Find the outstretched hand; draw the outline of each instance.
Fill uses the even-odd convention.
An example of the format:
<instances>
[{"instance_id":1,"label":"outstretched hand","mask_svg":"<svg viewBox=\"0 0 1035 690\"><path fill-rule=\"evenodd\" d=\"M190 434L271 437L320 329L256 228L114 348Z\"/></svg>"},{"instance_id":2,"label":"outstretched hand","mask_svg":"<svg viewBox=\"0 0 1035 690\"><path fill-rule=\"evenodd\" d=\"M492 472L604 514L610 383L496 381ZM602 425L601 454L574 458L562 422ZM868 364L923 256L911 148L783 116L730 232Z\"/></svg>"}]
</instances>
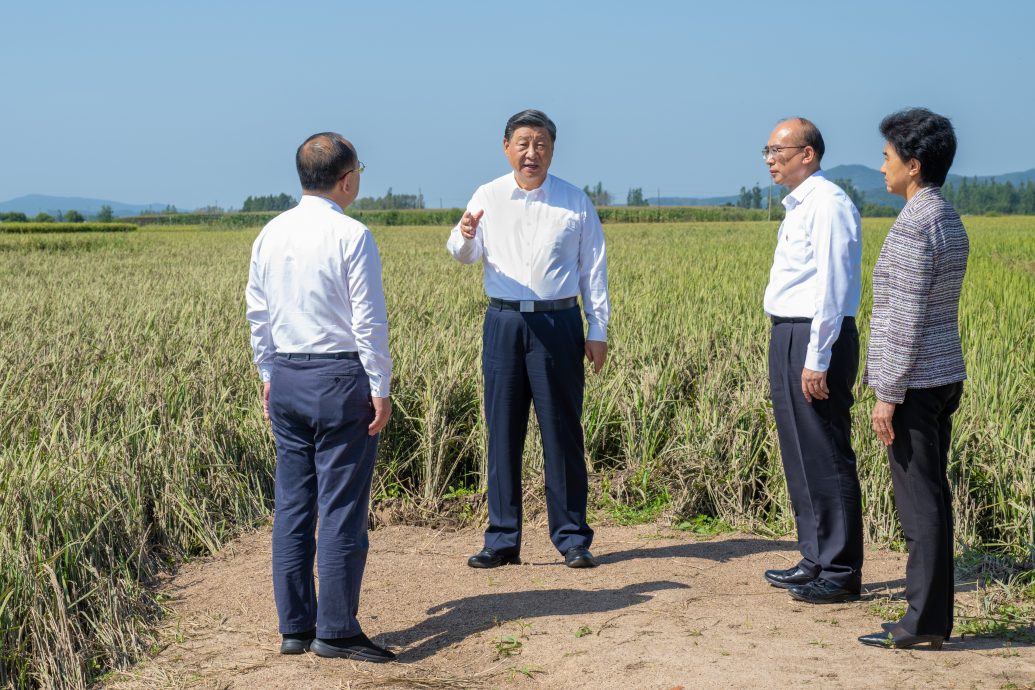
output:
<instances>
[{"instance_id":1,"label":"outstretched hand","mask_svg":"<svg viewBox=\"0 0 1035 690\"><path fill-rule=\"evenodd\" d=\"M461 233L465 239L472 240L475 236L479 222L484 213L484 208L473 214L469 211L465 211L460 222L460 227Z\"/></svg>"}]
</instances>

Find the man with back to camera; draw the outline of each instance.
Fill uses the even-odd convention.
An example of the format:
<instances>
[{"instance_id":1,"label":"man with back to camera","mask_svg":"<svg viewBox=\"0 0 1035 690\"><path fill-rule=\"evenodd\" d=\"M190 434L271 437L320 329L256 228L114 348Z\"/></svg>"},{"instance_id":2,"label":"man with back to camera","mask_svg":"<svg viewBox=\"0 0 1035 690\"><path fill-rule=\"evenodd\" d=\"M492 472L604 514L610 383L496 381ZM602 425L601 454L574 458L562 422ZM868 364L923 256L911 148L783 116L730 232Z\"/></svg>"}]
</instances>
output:
<instances>
[{"instance_id":1,"label":"man with back to camera","mask_svg":"<svg viewBox=\"0 0 1035 690\"><path fill-rule=\"evenodd\" d=\"M382 662L394 659L394 654L368 640L357 619L360 589L368 548L368 510L377 439L392 413L389 395L392 361L388 351L388 328L378 249L368 228L343 214L359 193L362 166L351 143L335 132L312 135L296 151L296 165L304 193L298 205L271 220L254 241L246 297L255 361L264 382L263 398L264 416L271 421L277 449L272 567L283 654L300 654L309 649L319 656ZM313 574L314 554L319 563L319 595L317 600ZM313 537L319 516L319 550Z\"/></svg>"},{"instance_id":2,"label":"man with back to camera","mask_svg":"<svg viewBox=\"0 0 1035 690\"><path fill-rule=\"evenodd\" d=\"M488 525L482 550L468 559L469 567L491 568L520 561L522 514L522 455L527 430L530 401L534 403L543 443L547 509L551 540L570 568L594 567L596 563L589 549L594 534L586 521L588 485L581 420L584 386L583 356L590 361L598 374L607 357L606 334L610 310L607 287L607 265L603 232L595 209L585 193L569 183L548 174L556 138L555 124L540 110L524 110L507 120L502 147L513 171L477 189L447 243L447 249L458 261L468 264L483 259L485 292L490 299L483 330L483 377L488 436ZM589 329L585 337L577 297L581 294Z\"/></svg>"},{"instance_id":3,"label":"man with back to camera","mask_svg":"<svg viewBox=\"0 0 1035 690\"><path fill-rule=\"evenodd\" d=\"M832 603L859 598L863 552L861 498L855 455L850 444L852 393L859 363L859 341L854 319L859 304L861 283L861 225L859 213L844 191L824 178L820 164L825 148L819 129L806 118L790 118L777 124L762 152L774 182L791 190L783 202L787 212L780 228L769 284L765 290L764 307L772 322L769 356L770 387L784 470L795 518L801 561L790 569L765 571L768 583L788 590L793 598L810 603Z\"/></svg>"}]
</instances>

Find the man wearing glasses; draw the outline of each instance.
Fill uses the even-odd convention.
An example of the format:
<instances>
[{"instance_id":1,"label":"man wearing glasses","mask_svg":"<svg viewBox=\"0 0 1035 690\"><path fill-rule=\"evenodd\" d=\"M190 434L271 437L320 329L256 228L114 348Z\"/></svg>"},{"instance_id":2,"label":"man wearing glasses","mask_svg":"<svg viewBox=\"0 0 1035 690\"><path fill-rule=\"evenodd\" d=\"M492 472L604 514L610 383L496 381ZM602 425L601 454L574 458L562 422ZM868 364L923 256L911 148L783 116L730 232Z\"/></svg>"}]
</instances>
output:
<instances>
[{"instance_id":1,"label":"man wearing glasses","mask_svg":"<svg viewBox=\"0 0 1035 690\"><path fill-rule=\"evenodd\" d=\"M832 603L859 598L863 557L861 500L855 456L850 443L850 411L854 400L851 391L858 371L859 341L854 319L859 304L861 280L861 226L859 213L847 195L824 177L819 165L825 149L822 135L813 123L801 117L777 123L762 154L774 182L791 190L783 202L787 212L780 228L770 279L765 292L764 308L772 323L769 356L770 387L783 464L796 521L800 562L792 568L765 571L768 583L788 590L792 598L811 603Z\"/></svg>"},{"instance_id":2,"label":"man wearing glasses","mask_svg":"<svg viewBox=\"0 0 1035 690\"><path fill-rule=\"evenodd\" d=\"M360 589L368 548L367 517L378 434L391 414L389 395L392 361L388 351L388 328L378 249L367 227L343 214L359 193L362 166L351 143L331 131L311 136L296 151L296 165L303 191L299 205L268 222L253 244L246 298L255 361L263 381L263 414L271 423L277 450L272 558L274 593L282 636L281 654L300 654L309 649L320 656L379 662L393 660L394 654L368 640L357 619ZM314 555L318 562L319 598L314 585ZM318 551L314 535L319 517Z\"/></svg>"},{"instance_id":3,"label":"man wearing glasses","mask_svg":"<svg viewBox=\"0 0 1035 690\"><path fill-rule=\"evenodd\" d=\"M525 110L511 117L504 130L503 149L513 171L478 188L447 242L447 250L465 265L483 260L485 293L490 297L483 330L483 376L488 435L488 525L482 550L467 560L472 568L491 568L520 561L522 517L522 455L527 429L530 403L534 403L543 443L547 512L551 539L569 568L582 568L597 565L589 549L594 535L586 520L588 486L581 421L584 385L583 356L598 374L608 356L606 339L609 311L605 243L598 215L588 197L576 187L547 173L554 153L556 126L541 110ZM577 296L581 295L588 327L585 337Z\"/></svg>"}]
</instances>

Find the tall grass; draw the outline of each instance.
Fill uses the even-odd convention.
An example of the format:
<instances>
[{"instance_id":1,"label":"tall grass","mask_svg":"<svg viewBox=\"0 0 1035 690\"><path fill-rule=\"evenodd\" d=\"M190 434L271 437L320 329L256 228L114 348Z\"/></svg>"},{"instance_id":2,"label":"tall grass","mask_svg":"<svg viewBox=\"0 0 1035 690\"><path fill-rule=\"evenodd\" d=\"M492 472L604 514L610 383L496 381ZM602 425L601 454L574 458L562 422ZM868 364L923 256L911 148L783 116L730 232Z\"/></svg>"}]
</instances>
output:
<instances>
[{"instance_id":1,"label":"tall grass","mask_svg":"<svg viewBox=\"0 0 1035 690\"><path fill-rule=\"evenodd\" d=\"M167 563L209 551L271 511L273 445L258 404L259 386L250 358L242 295L253 229L0 237L0 517L0 684L81 687L102 671L137 655L148 645L147 624L160 612L145 587ZM607 225L614 313L610 341L611 358L602 376L589 377L584 423L597 505L666 510L672 518L706 512L732 524L782 530L792 527L767 393L765 364L768 330L760 305L775 242L775 223ZM431 519L443 508L443 496L483 485L485 434L480 402L481 270L454 262L443 249L447 228L376 228L384 264L395 369L395 413L380 447L374 494L379 505L403 505ZM970 378L956 422L950 467L962 540L1022 557L1032 548L1035 475L1035 235L1026 219L968 219L972 245L961 323ZM886 460L866 421L873 397L859 386L854 429L870 538L890 541L898 536ZM890 220L865 221L864 273L868 275ZM529 487L541 485L542 450L533 434L525 451ZM865 348L870 299L867 279L859 322Z\"/></svg>"}]
</instances>

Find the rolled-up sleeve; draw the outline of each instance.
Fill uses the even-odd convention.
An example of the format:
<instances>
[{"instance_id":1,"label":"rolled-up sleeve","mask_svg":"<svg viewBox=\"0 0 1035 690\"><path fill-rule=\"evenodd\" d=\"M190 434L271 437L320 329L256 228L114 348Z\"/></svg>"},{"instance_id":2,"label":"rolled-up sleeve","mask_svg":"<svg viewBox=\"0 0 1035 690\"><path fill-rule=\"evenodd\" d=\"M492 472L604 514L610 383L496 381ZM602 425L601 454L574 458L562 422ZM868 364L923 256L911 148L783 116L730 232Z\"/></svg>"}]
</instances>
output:
<instances>
[{"instance_id":1,"label":"rolled-up sleeve","mask_svg":"<svg viewBox=\"0 0 1035 690\"><path fill-rule=\"evenodd\" d=\"M804 367L821 373L829 368L832 348L839 336L844 314L848 306L857 300L860 265L860 218L853 204L846 199L833 198L818 207L813 218L811 240L816 269L816 286L815 307Z\"/></svg>"},{"instance_id":2,"label":"rolled-up sleeve","mask_svg":"<svg viewBox=\"0 0 1035 690\"><path fill-rule=\"evenodd\" d=\"M389 350L387 311L382 281L381 263L377 246L369 230L365 229L354 241L354 245L346 251L347 278L352 316L352 328L360 360L370 380L371 395L375 397L389 397L392 363Z\"/></svg>"},{"instance_id":3,"label":"rolled-up sleeve","mask_svg":"<svg viewBox=\"0 0 1035 690\"><path fill-rule=\"evenodd\" d=\"M607 261L605 240L598 214L590 203L583 213L579 252L579 285L588 326L586 340L606 342L610 311L608 288Z\"/></svg>"}]
</instances>

